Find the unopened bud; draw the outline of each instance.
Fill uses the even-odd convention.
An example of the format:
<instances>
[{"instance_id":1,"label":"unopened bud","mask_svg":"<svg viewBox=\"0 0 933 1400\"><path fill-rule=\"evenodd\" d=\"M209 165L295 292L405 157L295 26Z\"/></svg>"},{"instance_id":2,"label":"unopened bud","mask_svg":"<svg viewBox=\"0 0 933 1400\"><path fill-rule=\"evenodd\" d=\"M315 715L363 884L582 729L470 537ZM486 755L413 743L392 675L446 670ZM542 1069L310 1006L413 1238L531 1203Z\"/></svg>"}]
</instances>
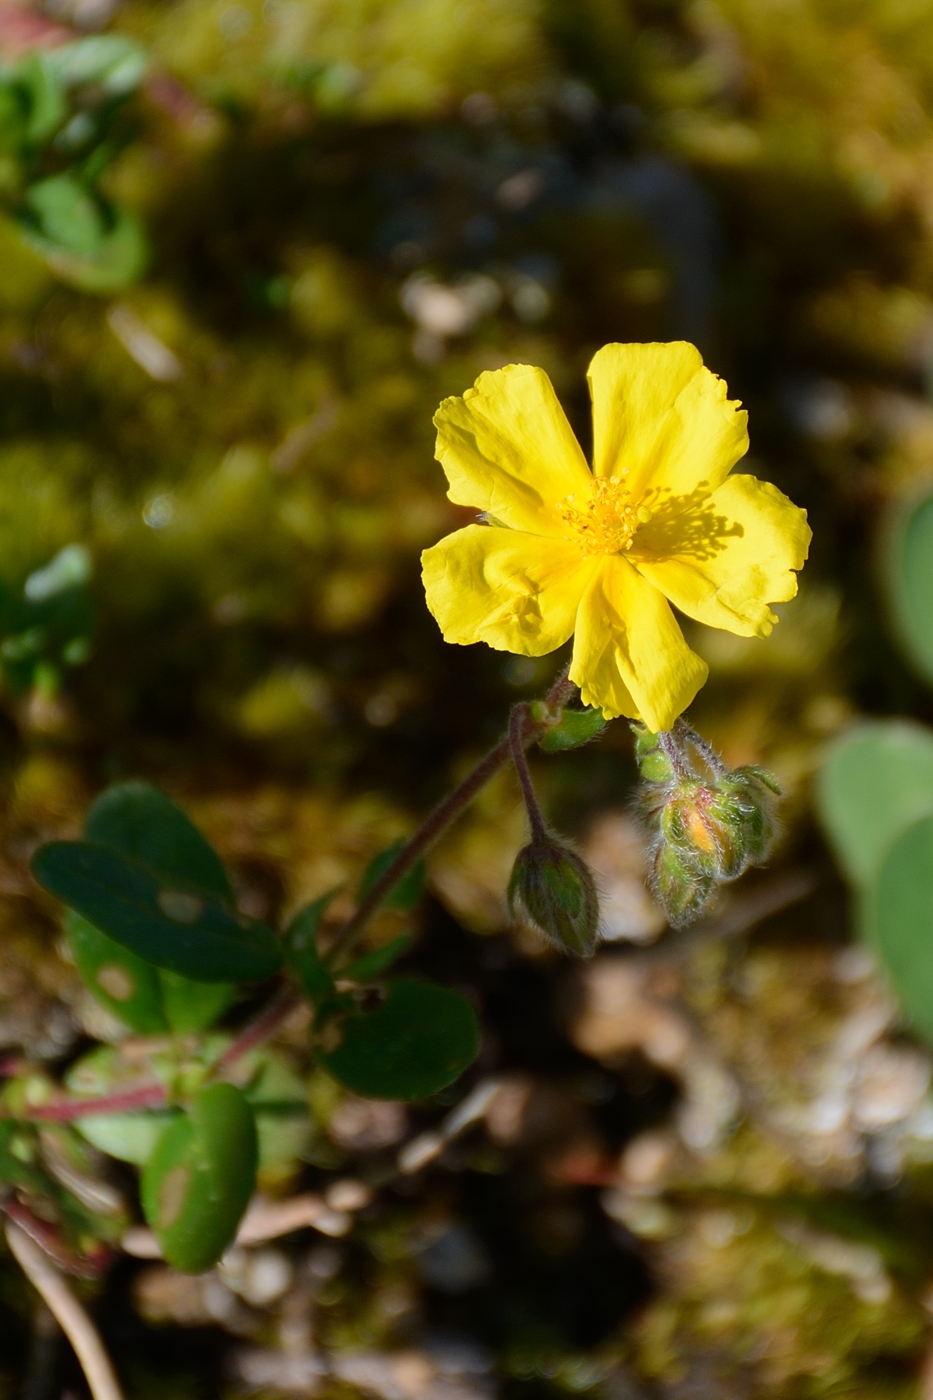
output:
<instances>
[{"instance_id":1,"label":"unopened bud","mask_svg":"<svg viewBox=\"0 0 933 1400\"><path fill-rule=\"evenodd\" d=\"M678 928L690 923L703 912L708 905L715 889L715 877L700 867L691 857L689 852L659 841L651 855L651 883L654 894L662 906L671 925Z\"/></svg>"},{"instance_id":2,"label":"unopened bud","mask_svg":"<svg viewBox=\"0 0 933 1400\"><path fill-rule=\"evenodd\" d=\"M599 915L598 898L594 881L588 866L575 852L549 834L532 841L518 853L508 887L509 908L513 918L518 910L553 944L565 953L580 957L591 957L597 945Z\"/></svg>"},{"instance_id":3,"label":"unopened bud","mask_svg":"<svg viewBox=\"0 0 933 1400\"><path fill-rule=\"evenodd\" d=\"M652 888L674 926L684 925L704 911L719 884L735 879L751 866L767 858L776 829L775 798L781 790L769 773L752 765L729 771L704 741L685 726L686 737L679 732L654 735L636 729L636 750L643 779L639 799L645 823L654 838L650 855Z\"/></svg>"}]
</instances>

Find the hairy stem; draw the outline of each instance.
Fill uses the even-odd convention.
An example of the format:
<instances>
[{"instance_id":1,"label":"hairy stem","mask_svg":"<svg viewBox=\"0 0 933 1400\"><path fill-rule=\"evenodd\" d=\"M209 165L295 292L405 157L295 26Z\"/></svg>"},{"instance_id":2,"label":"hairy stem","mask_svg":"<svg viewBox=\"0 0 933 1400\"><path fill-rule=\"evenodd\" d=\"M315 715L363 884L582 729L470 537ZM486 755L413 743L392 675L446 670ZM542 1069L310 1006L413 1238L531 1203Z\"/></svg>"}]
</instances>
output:
<instances>
[{"instance_id":1,"label":"hairy stem","mask_svg":"<svg viewBox=\"0 0 933 1400\"><path fill-rule=\"evenodd\" d=\"M528 706L521 704L515 706L511 712L509 724L509 740L512 758L521 787L534 841L539 842L546 838L546 826L532 782L525 755L525 735L529 722Z\"/></svg>"},{"instance_id":2,"label":"hairy stem","mask_svg":"<svg viewBox=\"0 0 933 1400\"><path fill-rule=\"evenodd\" d=\"M675 728L676 732L686 738L703 758L715 776L722 776L727 770L720 756L709 742L681 717L676 720Z\"/></svg>"},{"instance_id":3,"label":"hairy stem","mask_svg":"<svg viewBox=\"0 0 933 1400\"><path fill-rule=\"evenodd\" d=\"M449 827L480 791L513 755L511 731L506 733L462 782L438 804L379 879L348 921L337 934L331 949L331 956L337 949L344 953L353 945L393 890L419 859ZM559 712L570 698L575 687L567 678L568 667L563 670L544 700L545 707L551 712ZM522 751L549 726L545 722L525 720L519 741Z\"/></svg>"}]
</instances>

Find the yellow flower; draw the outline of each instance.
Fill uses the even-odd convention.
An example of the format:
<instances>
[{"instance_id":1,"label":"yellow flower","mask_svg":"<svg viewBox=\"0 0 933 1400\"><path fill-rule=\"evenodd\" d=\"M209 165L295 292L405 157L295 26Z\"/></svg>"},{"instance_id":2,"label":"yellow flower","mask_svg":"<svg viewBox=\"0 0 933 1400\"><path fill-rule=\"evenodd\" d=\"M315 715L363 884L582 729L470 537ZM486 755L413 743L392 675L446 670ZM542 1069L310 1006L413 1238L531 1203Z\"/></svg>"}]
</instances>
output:
<instances>
[{"instance_id":1,"label":"yellow flower","mask_svg":"<svg viewBox=\"0 0 933 1400\"><path fill-rule=\"evenodd\" d=\"M482 640L500 650L534 656L550 652L575 636L570 678L580 687L583 703L601 707L607 716L641 718L652 732L670 728L706 680L708 668L688 647L669 605L704 623L745 636L768 636L776 619L767 604L793 598L811 536L805 514L772 485L730 471L747 450L746 416L690 343L608 344L596 354L587 372L593 405L594 466L591 472L544 371L521 364L482 374L464 396L445 399L436 415L437 455L448 477L450 500L482 511L490 523L469 525L424 552L421 560L428 605L448 642L467 644Z\"/></svg>"}]
</instances>

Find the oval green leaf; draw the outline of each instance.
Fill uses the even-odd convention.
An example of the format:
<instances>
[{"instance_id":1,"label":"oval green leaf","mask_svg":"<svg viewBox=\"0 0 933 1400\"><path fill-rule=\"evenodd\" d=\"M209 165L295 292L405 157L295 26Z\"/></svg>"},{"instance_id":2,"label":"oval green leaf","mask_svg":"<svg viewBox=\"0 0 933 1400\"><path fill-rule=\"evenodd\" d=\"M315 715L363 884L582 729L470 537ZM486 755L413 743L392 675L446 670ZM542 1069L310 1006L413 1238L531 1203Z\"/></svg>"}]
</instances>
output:
<instances>
[{"instance_id":1,"label":"oval green leaf","mask_svg":"<svg viewBox=\"0 0 933 1400\"><path fill-rule=\"evenodd\" d=\"M888 854L867 900L867 918L870 937L879 953L908 1018L917 1031L928 1040L933 1041L933 817L932 813L915 822L897 839Z\"/></svg>"},{"instance_id":2,"label":"oval green leaf","mask_svg":"<svg viewBox=\"0 0 933 1400\"><path fill-rule=\"evenodd\" d=\"M194 1096L189 1110L165 1128L141 1177L142 1209L168 1263L184 1273L202 1273L212 1267L232 1242L254 1189L257 1158L257 1139L253 1114L242 1092L232 1085L221 1083L206 1086Z\"/></svg>"},{"instance_id":3,"label":"oval green leaf","mask_svg":"<svg viewBox=\"0 0 933 1400\"><path fill-rule=\"evenodd\" d=\"M170 884L145 867L107 847L84 842L54 842L41 847L32 860L32 870L39 883L112 938L147 961L197 981L210 982L259 980L274 974L282 963L278 940L268 927L243 915L235 915L200 892Z\"/></svg>"},{"instance_id":4,"label":"oval green leaf","mask_svg":"<svg viewBox=\"0 0 933 1400\"><path fill-rule=\"evenodd\" d=\"M873 882L889 849L900 834L921 815L933 809L933 732L907 720L863 722L830 745L817 779L816 800L822 823L842 868L855 887L865 889Z\"/></svg>"},{"instance_id":5,"label":"oval green leaf","mask_svg":"<svg viewBox=\"0 0 933 1400\"><path fill-rule=\"evenodd\" d=\"M163 968L157 971L160 984L165 1017L171 1030L180 1035L194 1034L210 1027L231 1004L237 994L236 983L195 981Z\"/></svg>"},{"instance_id":6,"label":"oval green leaf","mask_svg":"<svg viewBox=\"0 0 933 1400\"><path fill-rule=\"evenodd\" d=\"M139 1034L152 1035L163 1033L170 1028L163 1010L162 991L157 970L150 964L102 932L73 910L69 910L65 922L66 937L81 976L92 994L115 1016Z\"/></svg>"},{"instance_id":7,"label":"oval green leaf","mask_svg":"<svg viewBox=\"0 0 933 1400\"><path fill-rule=\"evenodd\" d=\"M357 1008L327 1022L321 1032L321 1043L315 1050L316 1057L333 1078L359 1095L370 1098L412 1100L430 1096L454 1081L475 1060L480 1044L479 1026L471 1004L456 991L425 982L399 980L387 984L385 1001L371 1012Z\"/></svg>"},{"instance_id":8,"label":"oval green leaf","mask_svg":"<svg viewBox=\"0 0 933 1400\"><path fill-rule=\"evenodd\" d=\"M919 672L929 681L933 681L933 494L910 504L897 518L888 537L884 560L884 576L895 627L903 648Z\"/></svg>"},{"instance_id":9,"label":"oval green leaf","mask_svg":"<svg viewBox=\"0 0 933 1400\"><path fill-rule=\"evenodd\" d=\"M113 848L162 876L175 879L232 906L234 895L227 873L218 855L183 810L161 791L146 782L130 781L111 786L99 795L89 810L84 825L84 835L89 842Z\"/></svg>"}]
</instances>

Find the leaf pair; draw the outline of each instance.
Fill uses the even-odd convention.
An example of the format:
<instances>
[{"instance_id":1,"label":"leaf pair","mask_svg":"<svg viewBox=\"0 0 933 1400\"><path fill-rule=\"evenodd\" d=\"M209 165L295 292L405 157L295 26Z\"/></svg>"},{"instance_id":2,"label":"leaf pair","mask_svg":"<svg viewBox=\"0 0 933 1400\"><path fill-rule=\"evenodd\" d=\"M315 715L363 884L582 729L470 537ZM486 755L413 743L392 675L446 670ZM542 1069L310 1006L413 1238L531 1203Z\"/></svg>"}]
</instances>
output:
<instances>
[{"instance_id":1,"label":"leaf pair","mask_svg":"<svg viewBox=\"0 0 933 1400\"><path fill-rule=\"evenodd\" d=\"M87 815L84 841L50 843L40 848L31 862L36 879L100 932L149 965L200 983L229 983L264 979L278 970L283 959L276 936L267 925L236 912L230 883L218 856L181 810L164 795L145 783L120 783L100 796ZM101 977L101 960L107 950L85 938L84 962L91 975L94 992L111 998L111 1009L117 1010L119 976L112 977L110 989ZM143 975L136 962L120 969L143 988ZM136 1003L151 1006L141 990ZM123 996L124 1006L133 998Z\"/></svg>"}]
</instances>

